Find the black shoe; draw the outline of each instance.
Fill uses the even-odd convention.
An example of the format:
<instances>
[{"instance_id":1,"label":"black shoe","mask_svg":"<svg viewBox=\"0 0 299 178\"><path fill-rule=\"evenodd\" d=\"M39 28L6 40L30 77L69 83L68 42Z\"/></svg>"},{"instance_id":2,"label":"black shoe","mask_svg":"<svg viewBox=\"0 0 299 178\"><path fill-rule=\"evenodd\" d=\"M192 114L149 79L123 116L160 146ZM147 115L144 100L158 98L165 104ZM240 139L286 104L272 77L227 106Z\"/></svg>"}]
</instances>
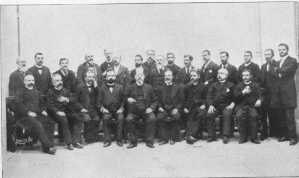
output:
<instances>
[{"instance_id":1,"label":"black shoe","mask_svg":"<svg viewBox=\"0 0 299 178\"><path fill-rule=\"evenodd\" d=\"M69 150L74 150L74 148L72 144L68 144L66 148Z\"/></svg>"},{"instance_id":2,"label":"black shoe","mask_svg":"<svg viewBox=\"0 0 299 178\"><path fill-rule=\"evenodd\" d=\"M154 144L149 142L145 144L147 145L146 146L150 148L155 148Z\"/></svg>"},{"instance_id":3,"label":"black shoe","mask_svg":"<svg viewBox=\"0 0 299 178\"><path fill-rule=\"evenodd\" d=\"M251 142L255 144L260 144L261 142L257 139L252 139Z\"/></svg>"},{"instance_id":4,"label":"black shoe","mask_svg":"<svg viewBox=\"0 0 299 178\"><path fill-rule=\"evenodd\" d=\"M131 143L127 146L127 149L130 149L136 147L137 146L136 142L135 144Z\"/></svg>"},{"instance_id":5,"label":"black shoe","mask_svg":"<svg viewBox=\"0 0 299 178\"><path fill-rule=\"evenodd\" d=\"M188 137L187 137L186 141L188 144L192 144L198 140L194 138L195 137L190 136Z\"/></svg>"},{"instance_id":6,"label":"black shoe","mask_svg":"<svg viewBox=\"0 0 299 178\"><path fill-rule=\"evenodd\" d=\"M160 145L164 145L168 143L167 141L163 140L161 142L160 140L158 144Z\"/></svg>"},{"instance_id":7,"label":"black shoe","mask_svg":"<svg viewBox=\"0 0 299 178\"><path fill-rule=\"evenodd\" d=\"M48 154L54 155L56 152L56 148L52 147L50 147L45 149L42 151Z\"/></svg>"},{"instance_id":8,"label":"black shoe","mask_svg":"<svg viewBox=\"0 0 299 178\"><path fill-rule=\"evenodd\" d=\"M212 137L211 137L207 139L207 142L211 142L216 141L216 139Z\"/></svg>"},{"instance_id":9,"label":"black shoe","mask_svg":"<svg viewBox=\"0 0 299 178\"><path fill-rule=\"evenodd\" d=\"M174 145L175 143L175 141L171 139L170 141L170 145Z\"/></svg>"},{"instance_id":10,"label":"black shoe","mask_svg":"<svg viewBox=\"0 0 299 178\"><path fill-rule=\"evenodd\" d=\"M280 137L278 140L279 142L283 142L288 140L288 138L284 137Z\"/></svg>"},{"instance_id":11,"label":"black shoe","mask_svg":"<svg viewBox=\"0 0 299 178\"><path fill-rule=\"evenodd\" d=\"M246 143L248 141L245 139L240 139L238 143L241 144Z\"/></svg>"},{"instance_id":12,"label":"black shoe","mask_svg":"<svg viewBox=\"0 0 299 178\"><path fill-rule=\"evenodd\" d=\"M223 139L223 143L226 144L229 142L229 138L226 136L224 136Z\"/></svg>"},{"instance_id":13,"label":"black shoe","mask_svg":"<svg viewBox=\"0 0 299 178\"><path fill-rule=\"evenodd\" d=\"M268 135L264 134L266 135L262 134L260 138L262 140L266 140L268 137Z\"/></svg>"},{"instance_id":14,"label":"black shoe","mask_svg":"<svg viewBox=\"0 0 299 178\"><path fill-rule=\"evenodd\" d=\"M83 147L84 146L79 143L74 143L73 145L75 148L82 149Z\"/></svg>"},{"instance_id":15,"label":"black shoe","mask_svg":"<svg viewBox=\"0 0 299 178\"><path fill-rule=\"evenodd\" d=\"M109 147L111 144L110 140L109 142L104 142L103 148L104 147Z\"/></svg>"},{"instance_id":16,"label":"black shoe","mask_svg":"<svg viewBox=\"0 0 299 178\"><path fill-rule=\"evenodd\" d=\"M298 141L295 139L291 139L289 143L289 145L292 145L290 146L295 145L296 145Z\"/></svg>"},{"instance_id":17,"label":"black shoe","mask_svg":"<svg viewBox=\"0 0 299 178\"><path fill-rule=\"evenodd\" d=\"M117 145L121 147L123 146L123 142L121 141L117 141Z\"/></svg>"}]
</instances>

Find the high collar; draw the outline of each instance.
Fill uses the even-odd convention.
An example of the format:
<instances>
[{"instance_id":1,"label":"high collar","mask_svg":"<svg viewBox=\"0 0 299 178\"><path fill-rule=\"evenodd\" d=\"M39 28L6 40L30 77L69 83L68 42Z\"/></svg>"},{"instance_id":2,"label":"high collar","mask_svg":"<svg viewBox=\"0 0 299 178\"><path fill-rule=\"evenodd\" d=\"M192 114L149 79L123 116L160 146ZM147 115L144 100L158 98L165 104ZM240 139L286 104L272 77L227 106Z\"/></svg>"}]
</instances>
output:
<instances>
[{"instance_id":1,"label":"high collar","mask_svg":"<svg viewBox=\"0 0 299 178\"><path fill-rule=\"evenodd\" d=\"M39 69L43 69L44 66L43 65L41 66L35 65L35 67Z\"/></svg>"},{"instance_id":2,"label":"high collar","mask_svg":"<svg viewBox=\"0 0 299 178\"><path fill-rule=\"evenodd\" d=\"M245 80L243 83L246 85L250 85L252 82L253 81L248 81L246 84Z\"/></svg>"}]
</instances>

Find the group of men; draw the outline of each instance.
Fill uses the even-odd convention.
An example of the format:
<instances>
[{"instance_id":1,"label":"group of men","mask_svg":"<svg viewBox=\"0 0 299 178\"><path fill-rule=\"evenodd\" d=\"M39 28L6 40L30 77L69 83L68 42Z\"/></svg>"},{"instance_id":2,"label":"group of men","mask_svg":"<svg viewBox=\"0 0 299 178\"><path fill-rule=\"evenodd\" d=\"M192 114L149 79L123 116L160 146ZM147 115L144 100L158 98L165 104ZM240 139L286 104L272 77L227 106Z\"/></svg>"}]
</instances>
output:
<instances>
[{"instance_id":1,"label":"group of men","mask_svg":"<svg viewBox=\"0 0 299 178\"><path fill-rule=\"evenodd\" d=\"M18 69L11 74L9 80L9 95L15 98L14 103L7 106L15 113L16 122L24 128L31 131L36 138L40 140L44 152L54 154L56 150L53 141L54 126L57 122L60 139L64 141L67 149L83 148L82 137L86 143L96 142L99 130L104 132L104 147L109 147L114 139L120 147L128 140L128 148L136 148L139 138L143 138L147 147L154 148L155 137L159 140L159 145L173 144L184 137L187 143L192 144L200 139L206 138L203 133L207 130L207 141L212 142L221 136L225 145L234 135L234 125L238 126L240 144L249 140L256 144L268 137L277 137L279 141L289 141L290 145L295 145L297 141L294 111L297 105L296 96L295 79L294 79L297 67L297 60L288 55L289 48L287 44L282 43L278 45L279 59L274 61L274 52L271 48L264 51L266 62L261 68L252 61L253 56L251 51L244 51L244 63L237 68L228 62L229 53L225 51L220 52L220 66L211 60L211 54L209 50L202 51L203 65L199 70L192 65L193 57L190 55L184 55L184 67L182 68L175 64L175 56L173 52L166 54L167 64L163 65L164 56L160 55L156 56L154 50L146 51L147 59L144 63L142 55L135 55L135 68L129 72L128 68L121 64L121 57L113 56L111 51L104 49L105 62L100 65L96 65L93 54L86 54L84 63L79 66L76 74L68 68L69 59L65 58L59 59L60 69L53 73L43 63L44 57L43 53L36 53L34 57L36 64L26 71L26 60L17 59ZM219 135L216 134L216 125L220 125ZM259 129L262 134L258 136Z\"/></svg>"}]
</instances>

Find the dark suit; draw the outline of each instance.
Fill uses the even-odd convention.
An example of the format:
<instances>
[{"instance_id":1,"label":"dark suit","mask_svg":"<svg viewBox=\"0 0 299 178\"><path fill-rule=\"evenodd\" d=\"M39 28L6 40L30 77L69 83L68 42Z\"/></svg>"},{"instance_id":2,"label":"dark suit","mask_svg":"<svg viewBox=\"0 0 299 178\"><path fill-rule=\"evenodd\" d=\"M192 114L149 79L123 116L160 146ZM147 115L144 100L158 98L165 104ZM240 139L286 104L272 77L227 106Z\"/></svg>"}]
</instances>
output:
<instances>
[{"instance_id":1,"label":"dark suit","mask_svg":"<svg viewBox=\"0 0 299 178\"><path fill-rule=\"evenodd\" d=\"M35 81L35 85L38 90L44 95L46 94L48 90L52 87L51 78L51 74L49 68L44 66L40 69L38 67L34 66L32 66L32 67L28 69L28 73L31 73L34 77ZM39 69L41 71L41 75L39 72Z\"/></svg>"},{"instance_id":2,"label":"dark suit","mask_svg":"<svg viewBox=\"0 0 299 178\"><path fill-rule=\"evenodd\" d=\"M17 112L16 112L19 124L26 129L32 131L37 137L41 142L44 149L54 146L53 145L54 123L50 118L41 114L41 112L46 110L45 101L44 103L44 98L42 98L41 93L36 89L34 89L30 90L24 87L19 90L16 98L17 108ZM37 113L37 117L32 117L27 114L29 111Z\"/></svg>"},{"instance_id":3,"label":"dark suit","mask_svg":"<svg viewBox=\"0 0 299 178\"><path fill-rule=\"evenodd\" d=\"M198 83L197 85L189 84L186 85L185 90L185 101L184 108L188 109L190 113L186 116L188 117L187 124L186 136L192 136L197 137L199 133L201 136L203 129L203 120L205 116L206 110L204 109L200 109L200 105L205 105L206 101L204 95L203 96L205 87L202 83Z\"/></svg>"},{"instance_id":4,"label":"dark suit","mask_svg":"<svg viewBox=\"0 0 299 178\"><path fill-rule=\"evenodd\" d=\"M61 90L57 90L53 88L48 91L47 97L48 101L48 109L55 120L57 122L61 125L62 130L65 143L67 144L76 143L81 141L81 132L83 128L83 122L82 118L80 114L81 105L77 102L76 97L72 96L70 92L66 89L64 88ZM59 96L63 96L68 98L70 102L62 102L58 101ZM65 112L66 116L60 116L56 113L59 111Z\"/></svg>"},{"instance_id":5,"label":"dark suit","mask_svg":"<svg viewBox=\"0 0 299 178\"><path fill-rule=\"evenodd\" d=\"M116 75L116 79L115 83L122 85L124 87L126 87L126 84L127 86L130 78L130 74L128 68L122 65L120 65L118 71L115 72L117 72Z\"/></svg>"},{"instance_id":6,"label":"dark suit","mask_svg":"<svg viewBox=\"0 0 299 178\"><path fill-rule=\"evenodd\" d=\"M155 68L156 62L157 61L152 60L151 61L147 61L143 63L143 66L149 70L151 70L154 66Z\"/></svg>"},{"instance_id":7,"label":"dark suit","mask_svg":"<svg viewBox=\"0 0 299 178\"><path fill-rule=\"evenodd\" d=\"M228 63L225 65L221 64L220 67L220 68L224 68L224 69L228 70L228 76L227 81L234 83L232 84L237 84L239 80L238 71L236 67L235 66Z\"/></svg>"},{"instance_id":8,"label":"dark suit","mask_svg":"<svg viewBox=\"0 0 299 178\"><path fill-rule=\"evenodd\" d=\"M212 61L210 61L210 62L203 65L201 69L200 78L202 82L203 84L204 82L205 88L205 95L206 95L210 86L210 85L216 81L217 81L217 76L218 70L219 68L217 64Z\"/></svg>"},{"instance_id":9,"label":"dark suit","mask_svg":"<svg viewBox=\"0 0 299 178\"><path fill-rule=\"evenodd\" d=\"M78 103L81 105L80 109L84 108L88 110L87 115L88 113L89 118L91 119L85 122L84 123L84 137L86 142L88 143L93 142L97 140L97 135L99 130L99 126L100 118L98 114L97 107L97 88L90 86L90 87L85 84L79 84L76 90L76 95Z\"/></svg>"},{"instance_id":10,"label":"dark suit","mask_svg":"<svg viewBox=\"0 0 299 178\"><path fill-rule=\"evenodd\" d=\"M158 87L164 84L164 76L165 68L161 68L159 71L156 65L155 66L151 68L150 75L150 83L154 89L156 91Z\"/></svg>"},{"instance_id":11,"label":"dark suit","mask_svg":"<svg viewBox=\"0 0 299 178\"><path fill-rule=\"evenodd\" d=\"M194 70L194 66L190 66L188 70L186 67L181 68L178 73L176 77L176 83L183 84L188 84L186 83L190 82L190 71L193 70Z\"/></svg>"},{"instance_id":12,"label":"dark suit","mask_svg":"<svg viewBox=\"0 0 299 178\"><path fill-rule=\"evenodd\" d=\"M165 110L163 111L158 111L157 118L160 124L160 129L161 136L164 141L168 141L169 139L174 140L176 140L176 136L178 135L179 129L178 123L180 118L180 112L182 108L183 110L184 98L184 92L183 88L179 85L173 84L169 86L168 87L165 83L163 86L159 87L158 92L158 108L162 108ZM175 109L179 110L176 114L172 114L172 111Z\"/></svg>"},{"instance_id":13,"label":"dark suit","mask_svg":"<svg viewBox=\"0 0 299 178\"><path fill-rule=\"evenodd\" d=\"M84 79L85 75L88 70L88 68L93 68L96 73L97 77L96 79L98 83L98 85L101 85L103 77L102 76L102 72L101 67L96 64L90 65L89 63L85 62L79 66L77 72L77 79L80 84L84 83Z\"/></svg>"},{"instance_id":14,"label":"dark suit","mask_svg":"<svg viewBox=\"0 0 299 178\"><path fill-rule=\"evenodd\" d=\"M106 70L110 68L111 70L113 67L113 62L112 61L110 62L104 61L100 66L102 72L108 71Z\"/></svg>"},{"instance_id":15,"label":"dark suit","mask_svg":"<svg viewBox=\"0 0 299 178\"><path fill-rule=\"evenodd\" d=\"M150 72L148 68L143 67L144 81L144 83L150 84ZM134 84L136 82L135 78L136 72L136 68L132 70L131 69L130 76L130 84Z\"/></svg>"},{"instance_id":16,"label":"dark suit","mask_svg":"<svg viewBox=\"0 0 299 178\"><path fill-rule=\"evenodd\" d=\"M239 82L240 81L242 81L242 73L245 69L250 70L253 78L253 82L254 81L260 84L261 82L261 74L259 66L256 63L252 62L248 65L244 65L246 64L244 62L243 64L239 66L238 73Z\"/></svg>"},{"instance_id":17,"label":"dark suit","mask_svg":"<svg viewBox=\"0 0 299 178\"><path fill-rule=\"evenodd\" d=\"M165 67L165 69L168 69L172 71L173 73L173 78L176 79L177 77L178 72L179 74L180 68L178 65L174 64L167 64Z\"/></svg>"},{"instance_id":18,"label":"dark suit","mask_svg":"<svg viewBox=\"0 0 299 178\"><path fill-rule=\"evenodd\" d=\"M149 113L145 113L146 109L147 108L151 108L154 112L156 108L158 103L157 104L157 99L154 92L152 87L148 84L144 84L141 86L139 86L135 83L126 88L126 90L125 94L126 98L133 98L137 101L133 103L128 103L128 114L126 118L126 120L128 128L128 139L129 139L131 143L137 143L135 124L137 124L135 122L142 118L143 119L145 120L145 136L146 142L148 142L153 143L155 132L155 128L156 118L153 112Z\"/></svg>"},{"instance_id":19,"label":"dark suit","mask_svg":"<svg viewBox=\"0 0 299 178\"><path fill-rule=\"evenodd\" d=\"M240 140L242 141L247 140L248 135L250 135L251 139L256 139L257 137L257 121L259 116L257 110L254 105L255 105L256 101L261 98L261 90L259 86L256 82L252 82L249 84L245 84L241 82L235 87L234 91L234 95L236 100L236 119L238 120L239 126ZM249 94L243 94L242 91L246 86L250 87L251 91ZM249 131L250 133L247 132Z\"/></svg>"},{"instance_id":20,"label":"dark suit","mask_svg":"<svg viewBox=\"0 0 299 178\"><path fill-rule=\"evenodd\" d=\"M234 84L228 81L221 83L218 81L214 83L210 86L210 87L207 94L207 108L212 105L217 109L214 113L208 113L207 116L207 123L208 133L209 137L215 139L216 135L215 124L215 120L218 115L221 114L223 115L222 126L222 133L223 135L228 137L231 135L232 131L232 115L233 109L228 109L226 108L230 103L234 101L233 92L234 88Z\"/></svg>"},{"instance_id":21,"label":"dark suit","mask_svg":"<svg viewBox=\"0 0 299 178\"><path fill-rule=\"evenodd\" d=\"M10 74L9 79L9 96L16 96L18 90L22 89L24 86L24 80L25 72L23 72L19 70L16 70Z\"/></svg>"},{"instance_id":22,"label":"dark suit","mask_svg":"<svg viewBox=\"0 0 299 178\"><path fill-rule=\"evenodd\" d=\"M124 89L122 85L116 84L112 87L111 86L112 92L110 91L110 87L105 84L100 87L99 86L97 101L98 108L104 107L105 108L110 112L108 113L103 113L103 122L104 138L105 142L110 142L111 140L111 132L112 132L111 128L111 124L113 124L113 120L116 120L117 130L116 136L118 141L122 141L123 137L123 132L124 116L123 112L121 113L116 113L119 109L124 107L124 100L125 102L124 93Z\"/></svg>"},{"instance_id":23,"label":"dark suit","mask_svg":"<svg viewBox=\"0 0 299 178\"><path fill-rule=\"evenodd\" d=\"M75 93L75 92L77 85L77 80L75 74L72 70L68 70L66 74L60 70L58 70L54 73L57 73L61 75L62 77L63 84L64 88L65 88L73 93Z\"/></svg>"},{"instance_id":24,"label":"dark suit","mask_svg":"<svg viewBox=\"0 0 299 178\"><path fill-rule=\"evenodd\" d=\"M276 73L278 77L275 83L276 88L273 88L273 92L271 96L271 101L270 105L274 108L281 108L283 111L283 113L285 120L281 120L281 124L286 126L285 131L286 129L286 133L283 133L282 137L283 136L287 137L291 139L297 139L296 132L296 128L294 114L294 110L297 106L297 96L295 82L295 76L298 64L296 59L289 56L288 56L283 63L283 64L276 69Z\"/></svg>"}]
</instances>

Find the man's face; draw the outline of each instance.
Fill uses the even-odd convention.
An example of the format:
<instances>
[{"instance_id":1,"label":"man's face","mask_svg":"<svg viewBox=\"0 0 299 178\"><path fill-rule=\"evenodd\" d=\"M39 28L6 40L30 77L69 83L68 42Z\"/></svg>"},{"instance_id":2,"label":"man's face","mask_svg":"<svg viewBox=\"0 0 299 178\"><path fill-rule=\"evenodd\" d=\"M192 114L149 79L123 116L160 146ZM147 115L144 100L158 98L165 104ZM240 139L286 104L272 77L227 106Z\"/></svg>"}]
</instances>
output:
<instances>
[{"instance_id":1,"label":"man's face","mask_svg":"<svg viewBox=\"0 0 299 178\"><path fill-rule=\"evenodd\" d=\"M188 56L185 56L184 59L184 65L187 67L191 66L192 61L190 59Z\"/></svg>"},{"instance_id":2,"label":"man's face","mask_svg":"<svg viewBox=\"0 0 299 178\"><path fill-rule=\"evenodd\" d=\"M27 89L33 89L35 82L34 77L31 75L26 75L24 79L24 84Z\"/></svg>"},{"instance_id":3,"label":"man's face","mask_svg":"<svg viewBox=\"0 0 299 178\"><path fill-rule=\"evenodd\" d=\"M244 59L245 63L250 63L252 58L251 54L249 53L244 53Z\"/></svg>"},{"instance_id":4,"label":"man's face","mask_svg":"<svg viewBox=\"0 0 299 178\"><path fill-rule=\"evenodd\" d=\"M228 56L224 53L220 53L220 59L222 64L226 64L228 60Z\"/></svg>"},{"instance_id":5,"label":"man's face","mask_svg":"<svg viewBox=\"0 0 299 178\"><path fill-rule=\"evenodd\" d=\"M52 79L53 86L57 89L59 89L59 90L63 88L63 86L62 77L59 75L54 75Z\"/></svg>"},{"instance_id":6,"label":"man's face","mask_svg":"<svg viewBox=\"0 0 299 178\"><path fill-rule=\"evenodd\" d=\"M96 75L92 72L87 72L85 77L85 81L88 83L86 84L93 85L94 80L95 76Z\"/></svg>"},{"instance_id":7,"label":"man's face","mask_svg":"<svg viewBox=\"0 0 299 178\"><path fill-rule=\"evenodd\" d=\"M61 69L65 70L69 69L68 68L69 61L67 60L62 60L60 63L60 65Z\"/></svg>"},{"instance_id":8,"label":"man's face","mask_svg":"<svg viewBox=\"0 0 299 178\"><path fill-rule=\"evenodd\" d=\"M173 79L173 75L171 71L166 71L164 76L165 80L165 82L172 82Z\"/></svg>"},{"instance_id":9,"label":"man's face","mask_svg":"<svg viewBox=\"0 0 299 178\"><path fill-rule=\"evenodd\" d=\"M141 57L140 56L136 56L135 59L135 63L136 67L138 67L142 65L143 61Z\"/></svg>"},{"instance_id":10,"label":"man's face","mask_svg":"<svg viewBox=\"0 0 299 178\"><path fill-rule=\"evenodd\" d=\"M242 78L244 82L249 82L251 80L251 76L250 72L246 71L245 70L242 74Z\"/></svg>"},{"instance_id":11,"label":"man's face","mask_svg":"<svg viewBox=\"0 0 299 178\"><path fill-rule=\"evenodd\" d=\"M223 71L219 71L217 77L219 81L226 81L228 74L227 72Z\"/></svg>"},{"instance_id":12,"label":"man's face","mask_svg":"<svg viewBox=\"0 0 299 178\"><path fill-rule=\"evenodd\" d=\"M281 45L278 47L278 49L280 57L284 57L284 56L288 55L288 50L285 46Z\"/></svg>"},{"instance_id":13,"label":"man's face","mask_svg":"<svg viewBox=\"0 0 299 178\"><path fill-rule=\"evenodd\" d=\"M26 61L24 60L18 60L17 65L18 69L22 71L25 71L26 69L25 70L26 66Z\"/></svg>"},{"instance_id":14,"label":"man's face","mask_svg":"<svg viewBox=\"0 0 299 178\"><path fill-rule=\"evenodd\" d=\"M199 76L197 72L196 71L192 71L190 74L190 77L192 81L196 81L199 80Z\"/></svg>"},{"instance_id":15,"label":"man's face","mask_svg":"<svg viewBox=\"0 0 299 178\"><path fill-rule=\"evenodd\" d=\"M105 59L106 57L107 62L111 62L112 60L112 52L108 50L105 50L104 53Z\"/></svg>"},{"instance_id":16,"label":"man's face","mask_svg":"<svg viewBox=\"0 0 299 178\"><path fill-rule=\"evenodd\" d=\"M264 56L267 62L270 62L273 56L271 51L270 50L266 50L264 53Z\"/></svg>"},{"instance_id":17,"label":"man's face","mask_svg":"<svg viewBox=\"0 0 299 178\"><path fill-rule=\"evenodd\" d=\"M115 65L119 65L121 60L121 58L119 57L115 57L114 56L113 61Z\"/></svg>"},{"instance_id":18,"label":"man's face","mask_svg":"<svg viewBox=\"0 0 299 178\"><path fill-rule=\"evenodd\" d=\"M142 86L144 82L144 74L140 73L137 73L135 76L136 83L138 86Z\"/></svg>"},{"instance_id":19,"label":"man's face","mask_svg":"<svg viewBox=\"0 0 299 178\"><path fill-rule=\"evenodd\" d=\"M167 60L168 64L173 64L175 59L175 56L172 54L168 54L167 56Z\"/></svg>"},{"instance_id":20,"label":"man's face","mask_svg":"<svg viewBox=\"0 0 299 178\"><path fill-rule=\"evenodd\" d=\"M94 55L90 54L86 54L85 57L85 61L89 63L89 64L93 64L94 62Z\"/></svg>"},{"instance_id":21,"label":"man's face","mask_svg":"<svg viewBox=\"0 0 299 178\"><path fill-rule=\"evenodd\" d=\"M38 54L35 58L35 61L38 66L42 66L43 64L44 57L41 53L39 56Z\"/></svg>"},{"instance_id":22,"label":"man's face","mask_svg":"<svg viewBox=\"0 0 299 178\"><path fill-rule=\"evenodd\" d=\"M155 59L155 52L153 50L149 50L148 52L147 50L147 58L149 62L150 62Z\"/></svg>"},{"instance_id":23,"label":"man's face","mask_svg":"<svg viewBox=\"0 0 299 178\"><path fill-rule=\"evenodd\" d=\"M106 78L107 82L112 83L115 81L116 77L115 72L113 71L109 71L108 73L107 71Z\"/></svg>"},{"instance_id":24,"label":"man's face","mask_svg":"<svg viewBox=\"0 0 299 178\"><path fill-rule=\"evenodd\" d=\"M162 65L163 63L163 57L161 56L157 56L156 59L156 63Z\"/></svg>"},{"instance_id":25,"label":"man's face","mask_svg":"<svg viewBox=\"0 0 299 178\"><path fill-rule=\"evenodd\" d=\"M203 60L206 62L210 60L210 56L209 52L205 51L203 51L202 56Z\"/></svg>"}]
</instances>

